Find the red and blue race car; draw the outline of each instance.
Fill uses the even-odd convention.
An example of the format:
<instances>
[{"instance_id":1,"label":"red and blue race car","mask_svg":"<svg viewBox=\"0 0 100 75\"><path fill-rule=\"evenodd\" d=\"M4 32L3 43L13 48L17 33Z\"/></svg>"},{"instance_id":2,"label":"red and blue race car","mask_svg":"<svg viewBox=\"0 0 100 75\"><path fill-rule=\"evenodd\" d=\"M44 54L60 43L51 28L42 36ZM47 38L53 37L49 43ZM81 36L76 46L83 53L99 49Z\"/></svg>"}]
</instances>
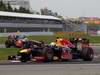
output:
<instances>
[{"instance_id":1,"label":"red and blue race car","mask_svg":"<svg viewBox=\"0 0 100 75\"><path fill-rule=\"evenodd\" d=\"M94 57L94 53L93 49L89 46L89 43L87 39L83 39L80 41L75 42L77 41L75 40L69 40L71 44L72 43L74 46L75 47L70 46L70 47L65 46L67 47L63 46L59 47L55 45L51 46L53 45L45 44L44 42L34 41L28 41L32 44L29 44L29 46L26 46L29 48L25 48L19 51L18 56L19 56L19 60L22 62L33 61L44 61L42 62L51 61L49 62L54 61L66 61L74 59L83 59L85 61L92 61ZM80 43L80 48L78 47L79 45Z\"/></svg>"}]
</instances>

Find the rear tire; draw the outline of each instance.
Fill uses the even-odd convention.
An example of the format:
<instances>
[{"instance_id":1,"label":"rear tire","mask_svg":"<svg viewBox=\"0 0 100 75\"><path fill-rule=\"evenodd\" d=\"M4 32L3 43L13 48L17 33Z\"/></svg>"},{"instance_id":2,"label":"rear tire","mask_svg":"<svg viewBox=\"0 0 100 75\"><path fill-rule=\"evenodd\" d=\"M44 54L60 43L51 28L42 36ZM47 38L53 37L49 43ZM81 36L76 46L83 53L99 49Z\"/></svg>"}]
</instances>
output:
<instances>
[{"instance_id":1,"label":"rear tire","mask_svg":"<svg viewBox=\"0 0 100 75\"><path fill-rule=\"evenodd\" d=\"M45 57L46 61L51 62L49 61L53 61L53 50L50 48L47 47L43 49L43 54Z\"/></svg>"},{"instance_id":2,"label":"rear tire","mask_svg":"<svg viewBox=\"0 0 100 75\"><path fill-rule=\"evenodd\" d=\"M10 48L10 44L12 43L8 40L6 40L5 44L6 48Z\"/></svg>"},{"instance_id":3,"label":"rear tire","mask_svg":"<svg viewBox=\"0 0 100 75\"><path fill-rule=\"evenodd\" d=\"M94 53L92 48L83 48L81 54L82 59L85 61L92 61L94 57Z\"/></svg>"}]
</instances>

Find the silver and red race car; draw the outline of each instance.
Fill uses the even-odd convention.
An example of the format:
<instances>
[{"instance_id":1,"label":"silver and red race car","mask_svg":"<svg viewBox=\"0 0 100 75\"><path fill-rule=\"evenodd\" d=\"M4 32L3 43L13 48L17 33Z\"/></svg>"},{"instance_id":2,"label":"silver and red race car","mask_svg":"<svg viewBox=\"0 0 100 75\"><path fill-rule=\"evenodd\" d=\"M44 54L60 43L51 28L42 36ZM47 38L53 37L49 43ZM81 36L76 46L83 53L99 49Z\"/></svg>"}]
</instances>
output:
<instances>
[{"instance_id":1,"label":"silver and red race car","mask_svg":"<svg viewBox=\"0 0 100 75\"><path fill-rule=\"evenodd\" d=\"M9 35L7 41L6 39L5 44L6 48L14 47L17 48L22 48L23 47L25 42L27 39L25 36L21 35Z\"/></svg>"}]
</instances>

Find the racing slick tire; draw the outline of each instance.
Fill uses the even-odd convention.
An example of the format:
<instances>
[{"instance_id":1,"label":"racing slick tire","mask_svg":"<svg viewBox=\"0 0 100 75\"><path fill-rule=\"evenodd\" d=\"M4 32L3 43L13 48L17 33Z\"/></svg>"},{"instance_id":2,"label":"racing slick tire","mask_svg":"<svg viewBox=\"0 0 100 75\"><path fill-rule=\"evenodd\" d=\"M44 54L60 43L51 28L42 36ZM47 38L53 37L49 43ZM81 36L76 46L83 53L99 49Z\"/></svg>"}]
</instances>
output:
<instances>
[{"instance_id":1,"label":"racing slick tire","mask_svg":"<svg viewBox=\"0 0 100 75\"><path fill-rule=\"evenodd\" d=\"M10 48L11 44L12 43L8 40L6 40L5 44L6 48Z\"/></svg>"},{"instance_id":2,"label":"racing slick tire","mask_svg":"<svg viewBox=\"0 0 100 75\"><path fill-rule=\"evenodd\" d=\"M94 57L94 53L93 49L89 47L90 48L83 48L81 54L82 59L85 61L92 61Z\"/></svg>"},{"instance_id":3,"label":"racing slick tire","mask_svg":"<svg viewBox=\"0 0 100 75\"><path fill-rule=\"evenodd\" d=\"M45 57L45 61L49 62L52 61L53 61L53 50L51 48L45 47L43 50L43 54Z\"/></svg>"},{"instance_id":4,"label":"racing slick tire","mask_svg":"<svg viewBox=\"0 0 100 75\"><path fill-rule=\"evenodd\" d=\"M20 61L22 62L26 62L30 60L30 55L26 53L20 53Z\"/></svg>"}]
</instances>

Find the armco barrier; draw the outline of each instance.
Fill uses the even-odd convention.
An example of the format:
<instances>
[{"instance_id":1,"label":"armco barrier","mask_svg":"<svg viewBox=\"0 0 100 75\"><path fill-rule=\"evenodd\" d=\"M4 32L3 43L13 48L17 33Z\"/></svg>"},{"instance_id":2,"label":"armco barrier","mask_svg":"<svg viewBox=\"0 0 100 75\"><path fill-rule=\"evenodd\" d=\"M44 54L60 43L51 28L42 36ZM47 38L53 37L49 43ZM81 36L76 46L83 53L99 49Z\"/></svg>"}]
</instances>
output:
<instances>
[{"instance_id":1,"label":"armco barrier","mask_svg":"<svg viewBox=\"0 0 100 75\"><path fill-rule=\"evenodd\" d=\"M6 37L13 34L14 35L18 35L19 33L19 35L32 36L43 36L41 35L48 36L53 36L55 34L52 32L20 32L16 33L0 33L0 37Z\"/></svg>"}]
</instances>

